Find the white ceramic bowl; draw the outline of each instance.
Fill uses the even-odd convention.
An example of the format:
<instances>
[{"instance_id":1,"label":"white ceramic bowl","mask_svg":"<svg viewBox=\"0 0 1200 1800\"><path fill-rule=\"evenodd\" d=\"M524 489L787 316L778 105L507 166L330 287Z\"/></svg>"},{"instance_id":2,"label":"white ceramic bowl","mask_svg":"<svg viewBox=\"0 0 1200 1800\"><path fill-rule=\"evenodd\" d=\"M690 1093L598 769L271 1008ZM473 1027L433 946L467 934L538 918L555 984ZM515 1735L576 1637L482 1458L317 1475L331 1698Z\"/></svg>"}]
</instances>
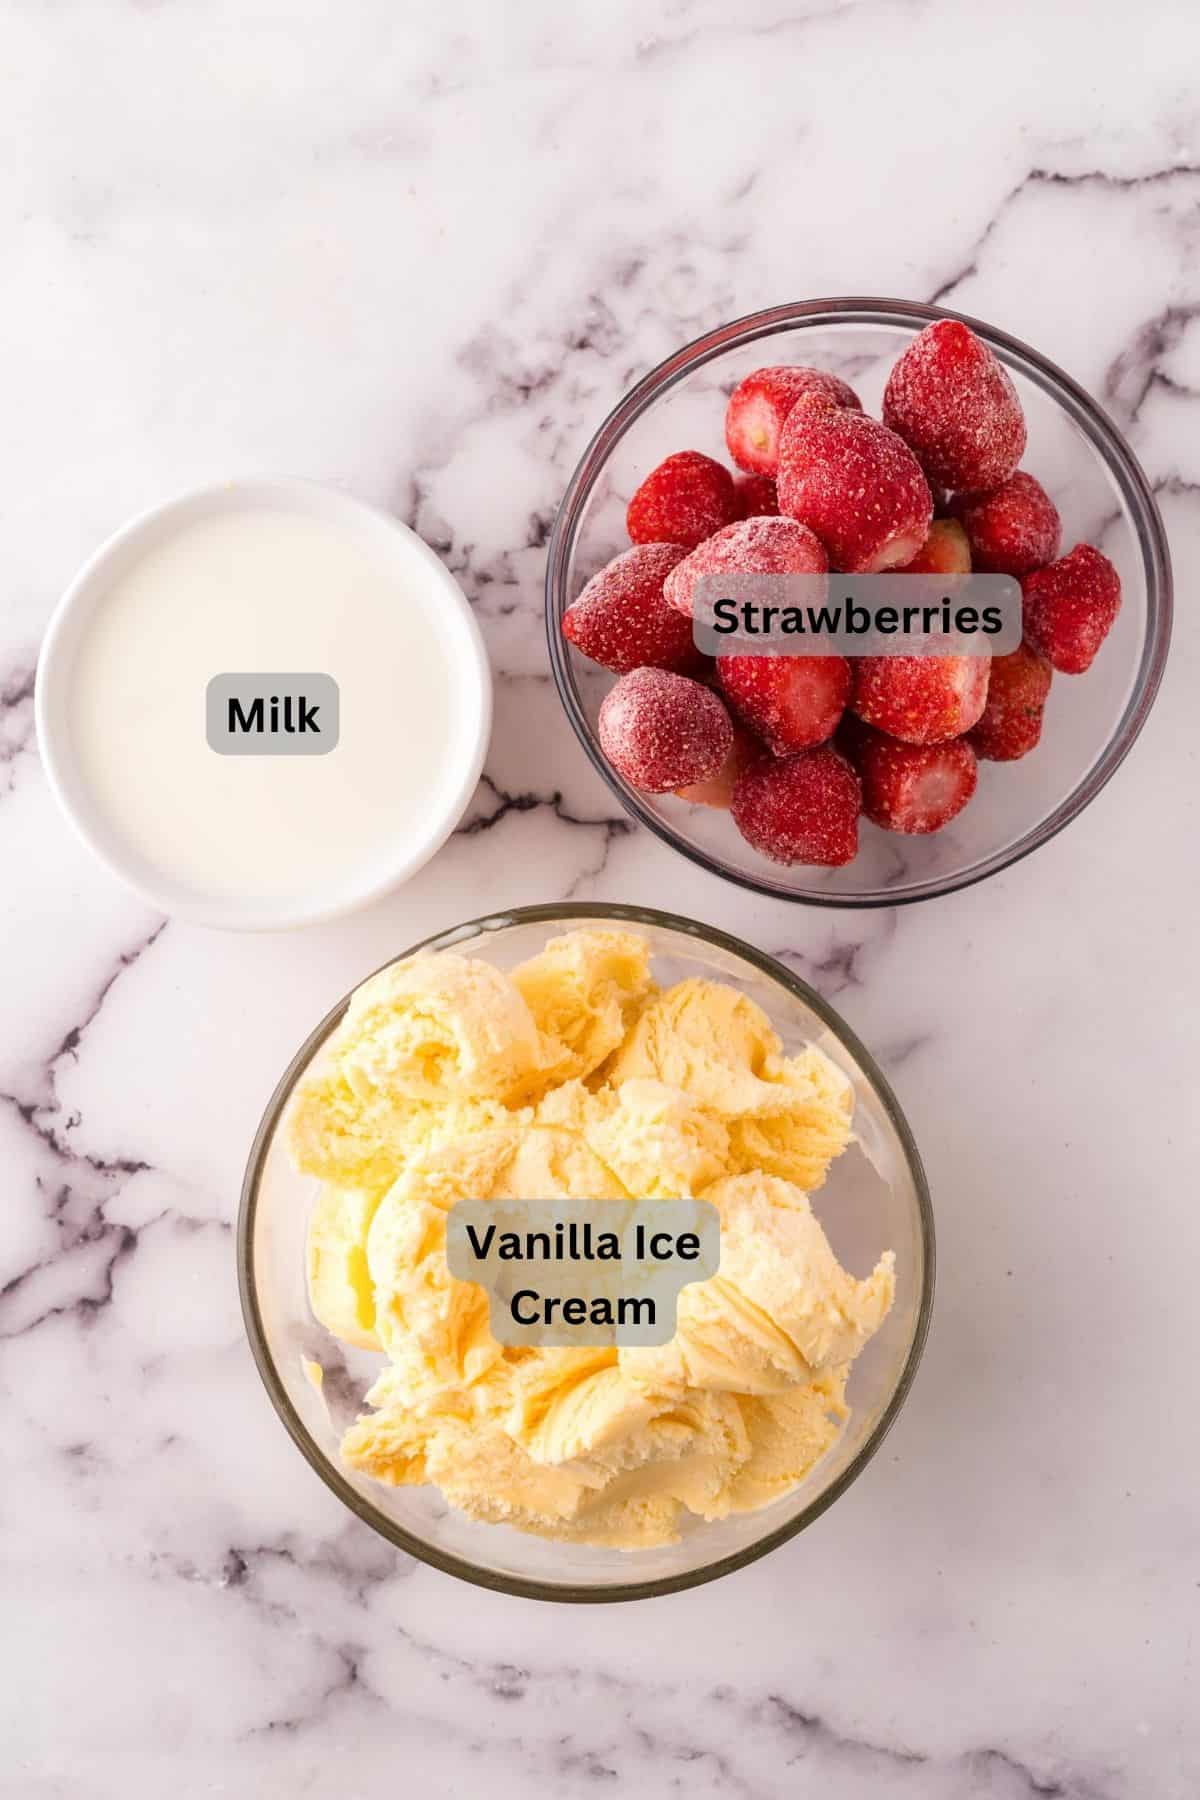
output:
<instances>
[{"instance_id":1,"label":"white ceramic bowl","mask_svg":"<svg viewBox=\"0 0 1200 1800\"><path fill-rule=\"evenodd\" d=\"M142 513L111 537L78 573L53 615L40 653L35 694L35 716L41 754L55 798L80 837L109 870L158 910L202 925L230 929L275 929L314 923L365 905L403 882L433 856L457 824L478 782L489 741L492 711L491 676L483 641L462 590L434 553L403 523L350 496L302 480L250 478L192 492ZM213 895L171 878L126 843L93 794L74 748L71 724L71 693L75 659L90 622L121 574L183 527L232 511L257 508L284 509L324 522L403 576L420 575L412 587L443 645L456 694L454 733L448 767L439 768L435 801L418 831L380 844L377 858L335 877L321 876L305 892L272 897Z\"/></svg>"}]
</instances>

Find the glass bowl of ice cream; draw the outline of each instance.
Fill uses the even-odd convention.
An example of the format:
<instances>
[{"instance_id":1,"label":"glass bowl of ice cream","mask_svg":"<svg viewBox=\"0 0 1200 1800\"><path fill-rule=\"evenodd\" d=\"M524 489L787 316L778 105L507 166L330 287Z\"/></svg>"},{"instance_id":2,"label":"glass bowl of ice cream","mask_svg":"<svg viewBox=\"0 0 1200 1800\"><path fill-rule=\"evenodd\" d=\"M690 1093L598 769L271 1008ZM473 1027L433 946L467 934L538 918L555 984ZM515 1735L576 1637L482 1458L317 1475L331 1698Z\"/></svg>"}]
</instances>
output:
<instances>
[{"instance_id":1,"label":"glass bowl of ice cream","mask_svg":"<svg viewBox=\"0 0 1200 1800\"><path fill-rule=\"evenodd\" d=\"M1040 847L1079 815L1119 767L1145 721L1160 683L1171 631L1171 571L1164 531L1152 491L1124 437L1088 393L1037 350L978 320L896 300L847 298L785 305L737 319L683 347L634 385L599 428L567 486L551 538L546 573L546 622L551 665L565 711L587 754L631 816L709 871L765 894L819 905L865 908L941 896L992 875ZM811 520L829 561L713 560L695 568L1009 572L1070 586L1079 559L1062 571L1059 560L1078 545L1119 587L1119 611L1085 674L1069 655L1023 668L1041 718L1035 744L995 733L1002 684L995 677L980 730L974 712L946 730L964 734L934 758L930 786L948 796L943 814L898 816L886 793L872 798L865 760L835 723L844 702L847 726L855 725L856 690L832 708L828 744L803 713L813 694L786 688L772 694L689 664L684 571L731 533L756 526L783 538ZM881 412L916 443L929 484L916 536L857 557L840 545L835 495L818 506L802 472L783 485L791 417L770 421L770 391L754 392L755 374L780 370L834 384L835 394L864 410L877 437ZM1010 408L1018 486L1003 483L984 509L934 462L887 400L898 364L930 329L970 330ZM811 745L812 772L835 751L857 764L864 787L855 843L826 850L797 848L785 796L750 795L740 818L734 778L763 745L779 760ZM601 709L625 685L624 724L669 702L682 674L710 687L690 726L695 739L709 717L715 742L724 701L738 735L719 772L660 782L649 763L618 751L618 713L606 741ZM743 395L776 443L764 462L730 422ZM1014 542L1012 527L1031 495L1052 524L1041 546ZM900 563L931 524L928 546L957 540L967 560ZM643 592L657 554L657 589L667 599L651 618ZM866 710L860 715L890 732L890 721ZM649 680L637 662L672 673ZM776 467L781 480L744 471ZM997 469L971 477L993 486ZM789 519L752 519L783 510Z\"/></svg>"},{"instance_id":2,"label":"glass bowl of ice cream","mask_svg":"<svg viewBox=\"0 0 1200 1800\"><path fill-rule=\"evenodd\" d=\"M245 1321L258 1367L282 1422L314 1469L352 1511L399 1548L463 1579L524 1596L575 1601L634 1599L693 1585L737 1568L789 1539L829 1506L871 1459L909 1390L927 1331L933 1288L933 1226L926 1180L910 1130L879 1068L831 1008L776 960L707 925L633 907L574 904L528 908L469 922L415 947L358 986L316 1027L279 1082L249 1155L239 1226L239 1270ZM516 1349L493 1339L485 1290L448 1273L445 1223L456 1202L562 1199L590 1201L698 1199L720 1213L719 1272L681 1288L669 1342Z\"/></svg>"}]
</instances>

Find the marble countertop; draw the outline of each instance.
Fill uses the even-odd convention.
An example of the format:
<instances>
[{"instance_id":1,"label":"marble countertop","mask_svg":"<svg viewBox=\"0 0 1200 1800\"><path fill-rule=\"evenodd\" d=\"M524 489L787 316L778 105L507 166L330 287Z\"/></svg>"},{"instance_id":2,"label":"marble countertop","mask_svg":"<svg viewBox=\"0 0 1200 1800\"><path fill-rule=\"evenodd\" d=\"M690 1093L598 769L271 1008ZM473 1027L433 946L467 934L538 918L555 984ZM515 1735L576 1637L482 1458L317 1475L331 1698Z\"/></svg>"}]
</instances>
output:
<instances>
[{"instance_id":1,"label":"marble countertop","mask_svg":"<svg viewBox=\"0 0 1200 1800\"><path fill-rule=\"evenodd\" d=\"M614 0L602 7L246 0L13 4L0 16L0 88L10 150L0 169L3 607L0 611L0 1412L1 1794L6 1799L378 1794L820 1795L822 1800L1189 1800L1200 1791L1196 1125L1197 640L1191 590L1200 573L1200 19L1182 3L1123 8L1013 0L993 17L954 3ZM922 1373L884 1452L828 1515L775 1555L713 1586L627 1608L560 1608L479 1592L398 1556L343 1512L285 1439L252 1368L237 1307L231 1227L247 1143L280 1067L332 998L397 948L464 916L565 896L675 905L787 956L882 1057L925 1153L939 1225L940 1295ZM1126 429L1158 492L1175 557L1182 614L1161 698L1132 757L1079 823L1029 861L951 900L897 912L829 915L752 897L701 874L620 818L562 719L543 655L540 587L548 523L585 438L632 378L697 331L769 302L850 291L940 300L997 321L1065 365ZM163 922L89 861L57 816L32 741L31 689L41 630L76 563L128 514L192 483L263 470L321 478L396 510L447 558L478 610L499 683L487 776L460 832L407 889L357 918L294 935L231 937Z\"/></svg>"}]
</instances>

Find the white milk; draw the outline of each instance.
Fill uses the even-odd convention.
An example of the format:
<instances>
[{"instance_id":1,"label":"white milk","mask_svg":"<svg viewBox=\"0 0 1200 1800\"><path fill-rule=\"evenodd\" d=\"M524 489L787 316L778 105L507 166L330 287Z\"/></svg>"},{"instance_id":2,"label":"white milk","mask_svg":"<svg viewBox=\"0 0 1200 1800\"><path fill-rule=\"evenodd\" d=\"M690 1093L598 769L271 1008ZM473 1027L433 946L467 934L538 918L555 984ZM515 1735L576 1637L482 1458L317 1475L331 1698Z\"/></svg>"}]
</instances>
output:
<instances>
[{"instance_id":1,"label":"white milk","mask_svg":"<svg viewBox=\"0 0 1200 1800\"><path fill-rule=\"evenodd\" d=\"M464 687L454 671L455 639L438 613L448 602L420 546L385 527L388 544L281 502L186 519L161 540L119 562L75 649L68 713L75 764L94 808L123 847L166 881L207 896L255 901L364 891L437 831L463 770L462 740L478 723L462 717ZM334 677L340 694L340 736L326 755L218 755L206 737L205 695L212 676L241 671L318 671Z\"/></svg>"}]
</instances>

